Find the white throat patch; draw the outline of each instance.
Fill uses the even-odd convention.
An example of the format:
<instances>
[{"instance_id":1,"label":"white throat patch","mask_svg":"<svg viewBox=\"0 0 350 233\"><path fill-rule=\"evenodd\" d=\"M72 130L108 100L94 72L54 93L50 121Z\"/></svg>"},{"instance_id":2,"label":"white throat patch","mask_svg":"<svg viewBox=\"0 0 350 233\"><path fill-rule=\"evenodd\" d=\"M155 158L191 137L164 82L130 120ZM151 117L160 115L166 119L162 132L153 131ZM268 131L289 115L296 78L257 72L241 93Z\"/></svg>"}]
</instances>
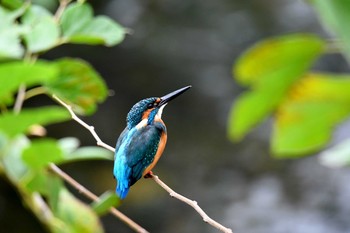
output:
<instances>
[{"instance_id":1,"label":"white throat patch","mask_svg":"<svg viewBox=\"0 0 350 233\"><path fill-rule=\"evenodd\" d=\"M155 117L155 120L160 120L161 118L164 107L168 104L167 103L163 105L159 108L159 109Z\"/></svg>"}]
</instances>

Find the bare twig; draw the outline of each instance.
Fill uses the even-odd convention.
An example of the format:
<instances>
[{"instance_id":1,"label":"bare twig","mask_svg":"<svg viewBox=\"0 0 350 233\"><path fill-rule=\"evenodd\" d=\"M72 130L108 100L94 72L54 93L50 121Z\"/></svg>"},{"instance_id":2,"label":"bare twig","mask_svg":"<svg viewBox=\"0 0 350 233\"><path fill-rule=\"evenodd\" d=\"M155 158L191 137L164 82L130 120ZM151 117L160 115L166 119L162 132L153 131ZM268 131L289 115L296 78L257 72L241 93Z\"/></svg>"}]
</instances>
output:
<instances>
[{"instance_id":1,"label":"bare twig","mask_svg":"<svg viewBox=\"0 0 350 233\"><path fill-rule=\"evenodd\" d=\"M24 101L26 89L26 86L23 84L21 84L18 90L17 96L14 107L14 111L17 115L20 112Z\"/></svg>"},{"instance_id":2,"label":"bare twig","mask_svg":"<svg viewBox=\"0 0 350 233\"><path fill-rule=\"evenodd\" d=\"M99 197L87 189L58 167L55 164L51 163L50 168L54 173L58 175L68 183L75 188L81 193L85 196L93 201L100 201ZM148 231L143 228L125 215L121 212L115 208L111 207L113 208L110 208L110 213L112 214L128 225L134 230L137 232L143 233L147 233Z\"/></svg>"},{"instance_id":3,"label":"bare twig","mask_svg":"<svg viewBox=\"0 0 350 233\"><path fill-rule=\"evenodd\" d=\"M227 233L232 233L231 229L225 227L208 216L197 203L197 202L189 199L177 193L168 186L162 181L160 180L158 176L151 174L150 174L152 179L160 186L170 194L170 196L175 198L187 204L197 211L201 216L203 219L203 221L211 225L221 231ZM53 98L59 102L62 105L69 111L71 115L73 120L74 120L90 131L90 132L96 140L98 146L100 146L113 152L115 152L114 148L108 145L103 142L102 141L97 134L94 129L94 127L87 124L83 121L73 112L72 107L64 102L56 96L54 94ZM80 185L79 182L78 185Z\"/></svg>"},{"instance_id":4,"label":"bare twig","mask_svg":"<svg viewBox=\"0 0 350 233\"><path fill-rule=\"evenodd\" d=\"M228 233L232 233L231 229L225 227L214 220L207 215L198 204L197 202L179 194L173 190L162 181L161 181L157 175L151 174L150 173L151 178L159 185L165 190L168 192L170 196L175 198L187 204L197 211L202 217L204 222L205 222L213 226L223 232Z\"/></svg>"},{"instance_id":5,"label":"bare twig","mask_svg":"<svg viewBox=\"0 0 350 233\"><path fill-rule=\"evenodd\" d=\"M88 130L89 130L92 135L95 139L97 143L97 145L102 147L113 152L115 152L115 149L102 141L97 134L94 129L94 127L87 124L78 117L77 116L73 111L71 106L67 104L57 97L58 96L53 95L53 98L59 102L62 105L70 112L72 119L79 123L81 125Z\"/></svg>"},{"instance_id":6,"label":"bare twig","mask_svg":"<svg viewBox=\"0 0 350 233\"><path fill-rule=\"evenodd\" d=\"M64 11L67 6L71 1L72 0L60 0L60 3L58 8L54 16L54 19L58 22Z\"/></svg>"}]
</instances>

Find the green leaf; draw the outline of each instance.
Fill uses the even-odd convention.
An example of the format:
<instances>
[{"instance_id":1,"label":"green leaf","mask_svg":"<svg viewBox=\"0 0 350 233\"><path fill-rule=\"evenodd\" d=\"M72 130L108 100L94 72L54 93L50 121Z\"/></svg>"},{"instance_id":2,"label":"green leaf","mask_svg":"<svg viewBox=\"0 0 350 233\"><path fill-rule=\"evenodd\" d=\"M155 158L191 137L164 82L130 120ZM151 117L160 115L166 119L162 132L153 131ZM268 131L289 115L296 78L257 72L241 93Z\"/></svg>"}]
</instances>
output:
<instances>
[{"instance_id":1,"label":"green leaf","mask_svg":"<svg viewBox=\"0 0 350 233\"><path fill-rule=\"evenodd\" d=\"M350 165L350 139L347 139L343 141L322 152L319 157L320 163L325 166L333 168L345 167Z\"/></svg>"},{"instance_id":2,"label":"green leaf","mask_svg":"<svg viewBox=\"0 0 350 233\"><path fill-rule=\"evenodd\" d=\"M92 147L82 147L73 152L69 154L64 154L65 158L64 162L68 162L80 160L90 160L94 159L113 160L113 153L105 149L99 147L95 147L91 146Z\"/></svg>"},{"instance_id":3,"label":"green leaf","mask_svg":"<svg viewBox=\"0 0 350 233\"><path fill-rule=\"evenodd\" d=\"M57 176L45 169L39 170L30 170L22 180L21 178L20 186L24 187L26 192L33 193L39 193L44 196L49 203L53 211L57 210L59 198L59 194L61 190L64 186L63 185L63 181Z\"/></svg>"},{"instance_id":4,"label":"green leaf","mask_svg":"<svg viewBox=\"0 0 350 233\"><path fill-rule=\"evenodd\" d=\"M18 183L27 173L28 172L28 168L22 159L22 153L23 149L27 147L30 143L29 139L22 135L8 141L5 147L5 148L2 149L2 154L3 152L2 158L4 169L8 178L14 183Z\"/></svg>"},{"instance_id":5,"label":"green leaf","mask_svg":"<svg viewBox=\"0 0 350 233\"><path fill-rule=\"evenodd\" d=\"M5 113L0 116L0 131L4 133L9 137L13 137L19 134L26 132L31 125L38 124L43 125L61 122L70 119L70 115L64 108L60 107L43 107L39 108L27 109L22 110L20 114L16 114L12 112Z\"/></svg>"},{"instance_id":6,"label":"green leaf","mask_svg":"<svg viewBox=\"0 0 350 233\"><path fill-rule=\"evenodd\" d=\"M63 152L64 160L60 162L63 163L82 160L91 160L98 159L109 160L113 160L113 153L103 148L95 146L82 147L78 148L79 144L79 140L75 138L63 138L58 141L60 147Z\"/></svg>"},{"instance_id":7,"label":"green leaf","mask_svg":"<svg viewBox=\"0 0 350 233\"><path fill-rule=\"evenodd\" d=\"M120 203L120 199L118 197L114 192L108 191L107 191L100 196L100 200L96 202L93 202L92 205L93 210L100 216L108 212L111 207L115 207Z\"/></svg>"},{"instance_id":8,"label":"green leaf","mask_svg":"<svg viewBox=\"0 0 350 233\"><path fill-rule=\"evenodd\" d=\"M104 81L102 78L89 64L82 60L65 58L57 61L56 64L60 71L59 75L59 79L52 82L48 82L46 86L51 94L57 95L58 97L62 99L73 107L76 112L83 114L92 114L96 109L97 103L102 102L106 98L107 94L107 89Z\"/></svg>"},{"instance_id":9,"label":"green leaf","mask_svg":"<svg viewBox=\"0 0 350 233\"><path fill-rule=\"evenodd\" d=\"M294 35L282 36L266 40L257 44L242 55L236 63L233 69L234 75L237 81L244 85L250 86L251 90L246 92L241 95L231 109L228 125L228 130L229 138L233 140L239 140L243 138L249 130L266 117L282 102L289 89L306 71L312 64L317 57L322 53L326 42L315 36L303 34L296 34Z\"/></svg>"},{"instance_id":10,"label":"green leaf","mask_svg":"<svg viewBox=\"0 0 350 233\"><path fill-rule=\"evenodd\" d=\"M0 45L0 60L11 58L20 58L24 55L24 50L21 44L20 35L27 29L15 23L15 20L24 13L26 6L24 6L14 11L9 11L4 8L0 6Z\"/></svg>"},{"instance_id":11,"label":"green leaf","mask_svg":"<svg viewBox=\"0 0 350 233\"><path fill-rule=\"evenodd\" d=\"M88 206L77 199L70 193L66 189L62 189L59 195L59 199L58 204L57 211L55 211L55 216L64 222L65 226L64 232L74 232L95 233L102 233L103 229L99 220L98 216Z\"/></svg>"},{"instance_id":12,"label":"green leaf","mask_svg":"<svg viewBox=\"0 0 350 233\"><path fill-rule=\"evenodd\" d=\"M57 23L54 19L51 13L41 6L33 5L26 12L23 16L22 19L23 24L28 26L30 28L24 36L24 39L26 43L28 50L33 53L41 52L51 48L57 45L59 37L59 27Z\"/></svg>"},{"instance_id":13,"label":"green leaf","mask_svg":"<svg viewBox=\"0 0 350 233\"><path fill-rule=\"evenodd\" d=\"M277 111L272 142L272 151L276 157L285 158L292 158L302 156L320 149L327 143L335 126L346 118L350 113L350 94L348 90L350 89L350 76L346 75L320 74L310 74L294 86L289 93L283 104L281 104Z\"/></svg>"},{"instance_id":14,"label":"green leaf","mask_svg":"<svg viewBox=\"0 0 350 233\"><path fill-rule=\"evenodd\" d=\"M23 5L24 1L25 0L1 0L1 4L8 8L13 9L17 9L21 7Z\"/></svg>"},{"instance_id":15,"label":"green leaf","mask_svg":"<svg viewBox=\"0 0 350 233\"><path fill-rule=\"evenodd\" d=\"M63 160L63 153L56 140L50 139L41 139L37 140L33 140L30 146L23 151L22 160L30 167L37 170L47 166L51 163L54 163L59 162Z\"/></svg>"},{"instance_id":16,"label":"green leaf","mask_svg":"<svg viewBox=\"0 0 350 233\"><path fill-rule=\"evenodd\" d=\"M28 88L48 81L57 78L58 70L56 66L46 62L39 61L34 64L30 64L22 62L13 62L5 63L0 65L0 103L4 103L8 104L12 102L12 97L22 83Z\"/></svg>"},{"instance_id":17,"label":"green leaf","mask_svg":"<svg viewBox=\"0 0 350 233\"><path fill-rule=\"evenodd\" d=\"M350 63L350 29L348 23L350 20L350 1L346 0L334 0L330 1L324 0L313 0L312 3L314 4L315 8L319 13L318 15L321 19L323 23L327 26L330 31L336 34L336 38L340 40L339 46L344 50L346 58Z\"/></svg>"},{"instance_id":18,"label":"green leaf","mask_svg":"<svg viewBox=\"0 0 350 233\"><path fill-rule=\"evenodd\" d=\"M119 43L124 39L126 31L123 27L118 24L108 17L104 16L93 17L93 11L90 5L86 4L74 3L69 5L62 15L61 22L63 34L65 40L72 43L91 44L103 44L107 46L111 46L115 45Z\"/></svg>"}]
</instances>

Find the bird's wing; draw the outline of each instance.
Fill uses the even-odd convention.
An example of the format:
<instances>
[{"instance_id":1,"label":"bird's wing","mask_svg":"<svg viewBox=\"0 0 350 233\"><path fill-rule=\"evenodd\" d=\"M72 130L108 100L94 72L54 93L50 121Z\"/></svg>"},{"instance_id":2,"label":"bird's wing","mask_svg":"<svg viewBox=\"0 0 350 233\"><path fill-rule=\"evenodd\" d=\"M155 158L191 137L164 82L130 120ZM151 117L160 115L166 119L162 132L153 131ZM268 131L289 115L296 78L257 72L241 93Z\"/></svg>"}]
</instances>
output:
<instances>
[{"instance_id":1,"label":"bird's wing","mask_svg":"<svg viewBox=\"0 0 350 233\"><path fill-rule=\"evenodd\" d=\"M118 149L126 138L126 134L127 135L129 131L127 127L122 131L122 132L119 137L116 144L116 150L118 150Z\"/></svg>"},{"instance_id":2,"label":"bird's wing","mask_svg":"<svg viewBox=\"0 0 350 233\"><path fill-rule=\"evenodd\" d=\"M141 178L142 174L146 167L148 167L153 161L154 157L157 152L159 143L163 132L164 132L164 127L157 125L148 125L136 131L135 132L130 142L125 151L126 153L126 161L127 165L131 168L130 181L130 185L134 184L137 180Z\"/></svg>"}]
</instances>

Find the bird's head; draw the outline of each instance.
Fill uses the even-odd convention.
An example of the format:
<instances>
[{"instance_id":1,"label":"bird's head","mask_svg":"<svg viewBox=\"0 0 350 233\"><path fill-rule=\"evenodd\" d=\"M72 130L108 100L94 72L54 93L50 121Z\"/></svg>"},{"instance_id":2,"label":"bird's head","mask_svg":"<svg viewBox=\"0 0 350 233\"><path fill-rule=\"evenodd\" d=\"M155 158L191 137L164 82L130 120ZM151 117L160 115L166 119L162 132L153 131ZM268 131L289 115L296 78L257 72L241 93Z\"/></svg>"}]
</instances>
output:
<instances>
[{"instance_id":1,"label":"bird's head","mask_svg":"<svg viewBox=\"0 0 350 233\"><path fill-rule=\"evenodd\" d=\"M142 100L138 102L132 107L127 116L127 125L128 129L131 129L136 126L143 120L147 119L147 124L152 124L155 119L161 119L162 112L167 103L173 99L180 95L190 88L191 88L191 86L187 86L172 92L162 97L153 97L145 99Z\"/></svg>"}]
</instances>

